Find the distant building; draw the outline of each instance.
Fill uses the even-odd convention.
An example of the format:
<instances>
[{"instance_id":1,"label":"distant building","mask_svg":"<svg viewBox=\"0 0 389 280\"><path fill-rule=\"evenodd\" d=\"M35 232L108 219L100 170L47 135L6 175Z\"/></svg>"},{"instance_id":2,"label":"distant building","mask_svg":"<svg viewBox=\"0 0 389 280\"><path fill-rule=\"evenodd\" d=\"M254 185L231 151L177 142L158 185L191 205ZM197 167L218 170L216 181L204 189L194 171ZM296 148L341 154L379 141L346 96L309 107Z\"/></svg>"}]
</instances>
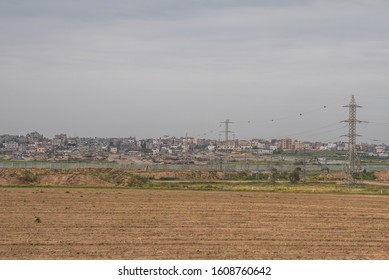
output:
<instances>
[{"instance_id":1,"label":"distant building","mask_svg":"<svg viewBox=\"0 0 389 280\"><path fill-rule=\"evenodd\" d=\"M252 148L251 141L245 140L239 140L239 143L238 144L240 148L244 151L247 150L251 150Z\"/></svg>"},{"instance_id":2,"label":"distant building","mask_svg":"<svg viewBox=\"0 0 389 280\"><path fill-rule=\"evenodd\" d=\"M293 148L293 143L291 139L289 138L283 138L285 139L281 139L280 144L280 146L281 150L285 151L292 150Z\"/></svg>"},{"instance_id":3,"label":"distant building","mask_svg":"<svg viewBox=\"0 0 389 280\"><path fill-rule=\"evenodd\" d=\"M9 142L4 143L4 145L5 151L12 152L17 151L19 146L19 144L17 142L11 141Z\"/></svg>"},{"instance_id":4,"label":"distant building","mask_svg":"<svg viewBox=\"0 0 389 280\"><path fill-rule=\"evenodd\" d=\"M386 152L386 148L385 146L379 145L380 146L376 146L375 149L377 154L385 153Z\"/></svg>"},{"instance_id":5,"label":"distant building","mask_svg":"<svg viewBox=\"0 0 389 280\"><path fill-rule=\"evenodd\" d=\"M337 149L337 144L335 143L328 143L327 148L328 146L328 150L332 150L332 151Z\"/></svg>"},{"instance_id":6,"label":"distant building","mask_svg":"<svg viewBox=\"0 0 389 280\"><path fill-rule=\"evenodd\" d=\"M57 147L65 147L67 144L67 135L65 134L58 134L60 135L55 135L55 136L52 140L52 146Z\"/></svg>"},{"instance_id":7,"label":"distant building","mask_svg":"<svg viewBox=\"0 0 389 280\"><path fill-rule=\"evenodd\" d=\"M257 153L259 155L268 155L273 154L273 150L269 149L257 149L255 153Z\"/></svg>"},{"instance_id":8,"label":"distant building","mask_svg":"<svg viewBox=\"0 0 389 280\"><path fill-rule=\"evenodd\" d=\"M37 149L36 147L36 153L42 153L42 154L46 152L46 149L42 147L38 147Z\"/></svg>"},{"instance_id":9,"label":"distant building","mask_svg":"<svg viewBox=\"0 0 389 280\"><path fill-rule=\"evenodd\" d=\"M210 151L215 151L216 150L216 146L214 145L211 145L207 146L207 149Z\"/></svg>"},{"instance_id":10,"label":"distant building","mask_svg":"<svg viewBox=\"0 0 389 280\"><path fill-rule=\"evenodd\" d=\"M309 143L301 142L297 140L295 140L293 144L293 149L297 151L306 151L311 150L311 145Z\"/></svg>"},{"instance_id":11,"label":"distant building","mask_svg":"<svg viewBox=\"0 0 389 280\"><path fill-rule=\"evenodd\" d=\"M39 132L33 131L35 132L28 133L26 136L27 143L33 144L32 143L42 142L44 139L43 135L38 133Z\"/></svg>"}]
</instances>

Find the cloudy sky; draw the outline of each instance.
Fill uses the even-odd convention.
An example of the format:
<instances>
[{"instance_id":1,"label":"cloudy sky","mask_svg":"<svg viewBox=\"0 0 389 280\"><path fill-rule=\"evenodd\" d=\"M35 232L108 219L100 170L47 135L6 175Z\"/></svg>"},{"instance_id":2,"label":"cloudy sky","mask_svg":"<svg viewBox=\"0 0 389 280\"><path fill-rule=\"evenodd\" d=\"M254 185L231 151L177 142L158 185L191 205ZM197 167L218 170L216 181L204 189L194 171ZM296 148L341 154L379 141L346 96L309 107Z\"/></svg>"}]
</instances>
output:
<instances>
[{"instance_id":1,"label":"cloudy sky","mask_svg":"<svg viewBox=\"0 0 389 280\"><path fill-rule=\"evenodd\" d=\"M293 139L327 141L348 140L339 136L348 133L347 124L339 122L348 118L348 109L341 106L349 104L352 94L362 108L358 110L358 118L369 122L358 125L359 141L389 141L389 1L381 0L125 0L0 0L0 134L23 134L35 130L49 137L62 132L71 136L116 137L135 136L139 138L168 135L201 137L217 139L224 127L220 122L229 119L234 122L231 126L236 138L262 138L267 139L289 137Z\"/></svg>"}]
</instances>

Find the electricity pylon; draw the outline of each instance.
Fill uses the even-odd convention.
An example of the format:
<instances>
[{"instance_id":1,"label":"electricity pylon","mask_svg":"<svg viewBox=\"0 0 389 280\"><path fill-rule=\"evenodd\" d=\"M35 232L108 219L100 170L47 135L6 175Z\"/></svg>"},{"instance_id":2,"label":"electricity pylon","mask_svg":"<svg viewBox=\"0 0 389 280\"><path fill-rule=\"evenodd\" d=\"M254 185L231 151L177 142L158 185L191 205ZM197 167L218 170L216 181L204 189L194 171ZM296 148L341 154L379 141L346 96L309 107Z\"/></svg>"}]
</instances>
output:
<instances>
[{"instance_id":1,"label":"electricity pylon","mask_svg":"<svg viewBox=\"0 0 389 280\"><path fill-rule=\"evenodd\" d=\"M224 123L225 125L225 130L220 132L224 132L225 134L225 142L227 146L228 144L229 133L233 133L233 131L229 131L229 124L230 124L234 123L232 122L228 119L225 121L220 123Z\"/></svg>"},{"instance_id":2,"label":"electricity pylon","mask_svg":"<svg viewBox=\"0 0 389 280\"><path fill-rule=\"evenodd\" d=\"M361 135L356 135L356 129L357 123L361 123L363 121L357 120L356 116L356 112L357 108L363 108L355 103L355 99L353 94L351 100L349 104L342 107L349 107L349 119L344 121L349 123L349 133L343 136L348 136L349 140L348 145L348 162L346 166L346 173L350 184L356 184L356 179L354 178L354 174L361 171L360 162L356 152L356 137Z\"/></svg>"}]
</instances>

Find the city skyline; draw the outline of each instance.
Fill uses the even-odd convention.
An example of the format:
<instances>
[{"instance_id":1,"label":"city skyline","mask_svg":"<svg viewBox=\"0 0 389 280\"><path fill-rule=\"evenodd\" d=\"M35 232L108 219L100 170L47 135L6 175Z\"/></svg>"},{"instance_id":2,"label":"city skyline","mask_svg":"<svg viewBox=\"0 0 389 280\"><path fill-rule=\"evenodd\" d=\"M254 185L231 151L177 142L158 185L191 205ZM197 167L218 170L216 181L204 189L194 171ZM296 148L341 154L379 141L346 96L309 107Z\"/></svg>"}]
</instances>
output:
<instances>
[{"instance_id":1,"label":"city skyline","mask_svg":"<svg viewBox=\"0 0 389 280\"><path fill-rule=\"evenodd\" d=\"M54 135L47 135L36 130L31 130L26 133L18 134L6 133L0 134L0 144L2 143L1 138L10 139L17 138L17 142L21 140L30 137L29 135L39 135L47 143L59 138L74 139L87 139L91 140L95 139L106 140L127 140L132 139L137 141L150 140L176 139L185 142L185 139L192 140L204 140L219 144L220 145L225 145L222 143L234 143L239 146L241 142L248 142L271 143L273 142L280 143L285 140L289 140L293 143L306 143L313 144L318 143L325 144L344 144L348 145L348 135L343 135L327 141L314 140L314 141L302 138L285 136L287 137L269 138L258 137L246 138L236 137L234 132L230 131L229 137L227 141L225 139L225 135L224 130L220 132L217 138L208 137L204 137L204 135L198 135L196 136L187 134L183 135L168 135L166 134L153 137L136 137L135 135L121 136L96 136L74 135L70 135L64 132L61 132ZM370 141L356 141L357 146L366 144L371 145L389 145L388 143L383 142L378 139L370 139ZM9 142L14 142L14 140L3 140L3 144Z\"/></svg>"},{"instance_id":2,"label":"city skyline","mask_svg":"<svg viewBox=\"0 0 389 280\"><path fill-rule=\"evenodd\" d=\"M56 1L38 0L33 3L16 1L0 0L0 29L3 35L0 39L0 90L2 99L0 103L0 134L22 135L34 130L50 137L60 133L83 137L124 137L151 138L168 135L218 139L223 126L219 123L229 119L235 123L230 127L238 139L281 139L286 137L310 141L347 141L347 123L341 123L349 117L346 106L353 94L362 108L358 109L357 118L366 122L357 125L358 142L389 143L387 112L389 82L387 75L389 68L389 40L386 35L389 27L389 19L386 15L389 5L388 1L370 0L326 1L322 0L262 1L167 0L163 1Z\"/></svg>"}]
</instances>

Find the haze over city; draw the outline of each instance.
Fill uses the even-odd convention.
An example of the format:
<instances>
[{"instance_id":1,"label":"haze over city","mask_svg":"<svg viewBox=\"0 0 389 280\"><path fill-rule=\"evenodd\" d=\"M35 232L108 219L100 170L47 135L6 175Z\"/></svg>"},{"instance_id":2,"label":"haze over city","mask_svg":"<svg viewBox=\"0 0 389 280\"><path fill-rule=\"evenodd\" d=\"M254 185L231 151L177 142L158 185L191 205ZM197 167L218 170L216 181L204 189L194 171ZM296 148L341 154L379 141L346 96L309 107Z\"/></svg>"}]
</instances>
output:
<instances>
[{"instance_id":1,"label":"haze over city","mask_svg":"<svg viewBox=\"0 0 389 280\"><path fill-rule=\"evenodd\" d=\"M363 107L357 111L358 119L368 121L357 126L358 142L389 142L388 118L389 22L389 2L377 0L318 1L302 0L288 1L216 0L112 1L58 1L38 0L34 1L0 0L0 115L1 121L0 134L24 134L35 130L48 136L63 133L74 136L123 137L132 136L143 138L170 135L216 139L223 138L221 122L229 119L235 123L230 126L238 139L260 138L267 139L289 137L295 139L315 141L335 141L348 139L339 137L348 133L347 123L340 123L348 118L348 108L343 108L354 94L357 103Z\"/></svg>"}]
</instances>

